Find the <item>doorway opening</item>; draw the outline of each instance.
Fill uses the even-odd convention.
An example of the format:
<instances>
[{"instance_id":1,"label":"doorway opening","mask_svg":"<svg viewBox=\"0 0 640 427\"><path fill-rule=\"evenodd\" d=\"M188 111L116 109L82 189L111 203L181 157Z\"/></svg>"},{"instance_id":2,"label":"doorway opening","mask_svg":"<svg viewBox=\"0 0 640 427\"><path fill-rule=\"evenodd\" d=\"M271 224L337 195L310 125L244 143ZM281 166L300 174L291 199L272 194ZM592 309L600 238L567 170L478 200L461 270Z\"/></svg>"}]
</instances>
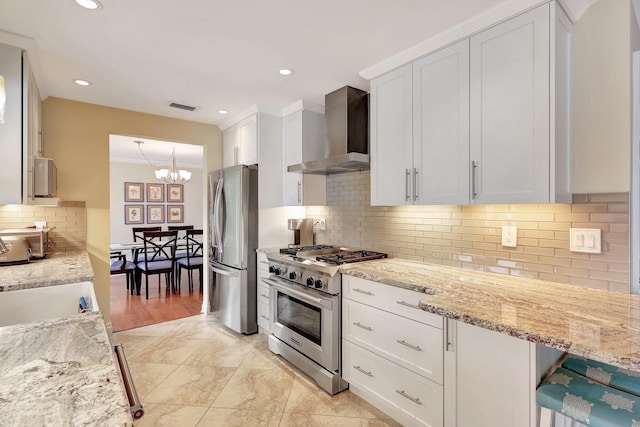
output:
<instances>
[{"instance_id":1,"label":"doorway opening","mask_svg":"<svg viewBox=\"0 0 640 427\"><path fill-rule=\"evenodd\" d=\"M204 190L206 186L203 170L203 146L113 134L109 137L110 169L110 237L112 260L118 262L117 254L124 256L127 261L135 262L134 257L138 250L134 244L133 228L146 227L159 227L163 231L179 226L192 226L194 230L202 230L206 222ZM193 271L193 286L190 291L188 284L188 270L182 269L180 288L173 291L171 287L166 285L164 274L149 276L149 293L147 298L144 276L127 279L127 275L117 272L111 275L110 299L112 328L116 332L199 314L202 312L206 286L200 287L200 283L205 283L206 278L200 276L197 270ZM168 183L161 179L156 178L155 171L162 168L169 168L174 150L177 168L191 171L190 181L182 183ZM186 230L179 230L178 237L184 237ZM134 288L132 296L130 287Z\"/></svg>"}]
</instances>

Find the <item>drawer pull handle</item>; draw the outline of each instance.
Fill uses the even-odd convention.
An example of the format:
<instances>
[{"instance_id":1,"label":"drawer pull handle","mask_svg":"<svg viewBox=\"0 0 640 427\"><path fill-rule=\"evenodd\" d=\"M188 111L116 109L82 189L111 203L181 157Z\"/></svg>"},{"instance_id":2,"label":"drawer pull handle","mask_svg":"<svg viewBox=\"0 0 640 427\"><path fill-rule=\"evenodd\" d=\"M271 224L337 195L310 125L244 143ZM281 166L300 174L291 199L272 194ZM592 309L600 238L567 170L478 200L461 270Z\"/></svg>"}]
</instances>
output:
<instances>
[{"instance_id":1,"label":"drawer pull handle","mask_svg":"<svg viewBox=\"0 0 640 427\"><path fill-rule=\"evenodd\" d=\"M268 316L262 315L261 316L262 318L269 321L270 320Z\"/></svg>"},{"instance_id":2,"label":"drawer pull handle","mask_svg":"<svg viewBox=\"0 0 640 427\"><path fill-rule=\"evenodd\" d=\"M260 295L261 297L266 298L270 298L270 296L269 295L261 294Z\"/></svg>"},{"instance_id":3,"label":"drawer pull handle","mask_svg":"<svg viewBox=\"0 0 640 427\"><path fill-rule=\"evenodd\" d=\"M416 398L411 396L404 392L404 390L396 390L396 394L397 393L406 398L412 401L417 404L422 405L423 403L421 402L419 398Z\"/></svg>"},{"instance_id":4,"label":"drawer pull handle","mask_svg":"<svg viewBox=\"0 0 640 427\"><path fill-rule=\"evenodd\" d=\"M372 328L368 326L363 325L358 322L353 322L353 326L354 325L360 328L364 329L368 331L372 331Z\"/></svg>"},{"instance_id":5,"label":"drawer pull handle","mask_svg":"<svg viewBox=\"0 0 640 427\"><path fill-rule=\"evenodd\" d=\"M354 292L360 293L371 296L373 295L373 293L359 289L360 288L354 288Z\"/></svg>"},{"instance_id":6,"label":"drawer pull handle","mask_svg":"<svg viewBox=\"0 0 640 427\"><path fill-rule=\"evenodd\" d=\"M366 371L359 366L354 365L353 368L361 372L370 377L373 377L372 373L370 371Z\"/></svg>"},{"instance_id":7,"label":"drawer pull handle","mask_svg":"<svg viewBox=\"0 0 640 427\"><path fill-rule=\"evenodd\" d=\"M398 304L412 308L421 310L420 306L418 305L411 304L404 301L397 301L397 305Z\"/></svg>"},{"instance_id":8,"label":"drawer pull handle","mask_svg":"<svg viewBox=\"0 0 640 427\"><path fill-rule=\"evenodd\" d=\"M422 349L418 346L413 345L403 340L397 340L396 342L400 344L410 348L417 351L422 351Z\"/></svg>"}]
</instances>

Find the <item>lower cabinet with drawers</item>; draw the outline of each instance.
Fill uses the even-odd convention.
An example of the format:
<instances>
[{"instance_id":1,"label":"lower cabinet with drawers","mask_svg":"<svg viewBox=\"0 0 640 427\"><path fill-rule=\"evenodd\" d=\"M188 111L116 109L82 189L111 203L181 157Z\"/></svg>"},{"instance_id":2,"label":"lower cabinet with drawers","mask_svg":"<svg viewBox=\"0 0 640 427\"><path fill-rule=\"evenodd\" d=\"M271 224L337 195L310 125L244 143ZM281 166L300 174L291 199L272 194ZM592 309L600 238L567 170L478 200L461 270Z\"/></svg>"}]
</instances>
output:
<instances>
[{"instance_id":1,"label":"lower cabinet with drawers","mask_svg":"<svg viewBox=\"0 0 640 427\"><path fill-rule=\"evenodd\" d=\"M561 356L562 352L518 338L429 313L421 309L418 304L426 294L350 276L342 275L343 305L342 328L343 350L343 377L350 385L350 390L406 426L455 427L524 427L537 425L535 390L542 377Z\"/></svg>"},{"instance_id":2,"label":"lower cabinet with drawers","mask_svg":"<svg viewBox=\"0 0 640 427\"><path fill-rule=\"evenodd\" d=\"M269 301L270 299L269 286L262 282L262 278L268 278L269 274L268 267L268 261L265 253L258 251L257 255L257 320L260 333L269 335L270 321Z\"/></svg>"},{"instance_id":3,"label":"lower cabinet with drawers","mask_svg":"<svg viewBox=\"0 0 640 427\"><path fill-rule=\"evenodd\" d=\"M404 425L417 425L440 427L444 425L443 350L444 343L443 318L423 311L417 305L424 294L344 275L343 280L343 376L350 385L351 391L368 401Z\"/></svg>"}]
</instances>

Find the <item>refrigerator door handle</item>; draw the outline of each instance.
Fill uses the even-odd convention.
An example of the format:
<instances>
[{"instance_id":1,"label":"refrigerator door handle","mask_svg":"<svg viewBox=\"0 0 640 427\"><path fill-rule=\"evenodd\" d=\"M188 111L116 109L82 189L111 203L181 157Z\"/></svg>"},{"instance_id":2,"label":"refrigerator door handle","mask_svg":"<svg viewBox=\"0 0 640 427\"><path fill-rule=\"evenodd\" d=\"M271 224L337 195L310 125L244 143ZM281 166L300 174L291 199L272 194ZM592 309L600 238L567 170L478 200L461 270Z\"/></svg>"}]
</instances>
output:
<instances>
[{"instance_id":1,"label":"refrigerator door handle","mask_svg":"<svg viewBox=\"0 0 640 427\"><path fill-rule=\"evenodd\" d=\"M223 249L222 240L221 219L222 212L221 208L222 198L222 194L224 179L220 178L218 181L214 201L214 236L215 240L212 246L217 249L217 255L216 260L221 261L222 259L222 253Z\"/></svg>"},{"instance_id":2,"label":"refrigerator door handle","mask_svg":"<svg viewBox=\"0 0 640 427\"><path fill-rule=\"evenodd\" d=\"M219 274L232 277L237 277L241 274L239 270L232 269L228 269L218 264L212 263L210 263L210 267L212 271Z\"/></svg>"}]
</instances>

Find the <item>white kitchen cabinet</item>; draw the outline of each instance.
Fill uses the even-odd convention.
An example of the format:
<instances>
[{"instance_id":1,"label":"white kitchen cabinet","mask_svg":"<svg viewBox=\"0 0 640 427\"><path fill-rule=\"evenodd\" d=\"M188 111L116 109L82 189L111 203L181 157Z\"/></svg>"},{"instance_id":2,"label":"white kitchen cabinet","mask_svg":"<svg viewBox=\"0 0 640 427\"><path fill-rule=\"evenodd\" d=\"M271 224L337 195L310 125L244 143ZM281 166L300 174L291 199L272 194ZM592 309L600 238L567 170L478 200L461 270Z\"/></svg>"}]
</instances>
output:
<instances>
[{"instance_id":1,"label":"white kitchen cabinet","mask_svg":"<svg viewBox=\"0 0 640 427\"><path fill-rule=\"evenodd\" d=\"M262 278L269 278L268 261L264 252L258 251L257 255L257 317L259 332L260 333L269 335L270 323L270 312L269 307L270 299L269 286L262 282Z\"/></svg>"},{"instance_id":2,"label":"white kitchen cabinet","mask_svg":"<svg viewBox=\"0 0 640 427\"><path fill-rule=\"evenodd\" d=\"M239 164L251 165L258 163L258 139L259 132L258 113L255 113L223 131L223 166L226 167Z\"/></svg>"},{"instance_id":3,"label":"white kitchen cabinet","mask_svg":"<svg viewBox=\"0 0 640 427\"><path fill-rule=\"evenodd\" d=\"M371 87L371 205L501 203L546 203L570 201L569 134L569 91L570 29L563 22L564 13L554 3L545 4L372 80Z\"/></svg>"},{"instance_id":4,"label":"white kitchen cabinet","mask_svg":"<svg viewBox=\"0 0 640 427\"><path fill-rule=\"evenodd\" d=\"M475 203L549 203L550 179L550 135L549 131L550 105L550 92L549 5L544 5L493 27L470 38L471 48L471 98L471 158L474 163L473 198Z\"/></svg>"},{"instance_id":5,"label":"white kitchen cabinet","mask_svg":"<svg viewBox=\"0 0 640 427\"><path fill-rule=\"evenodd\" d=\"M469 176L470 172L469 153L469 40L464 40L453 45L422 58L413 63L413 146L414 153L413 175L413 200L415 204L465 204L469 202L470 194Z\"/></svg>"},{"instance_id":6,"label":"white kitchen cabinet","mask_svg":"<svg viewBox=\"0 0 640 427\"><path fill-rule=\"evenodd\" d=\"M29 203L33 198L33 156L41 153L42 149L41 145L40 100L36 85L32 75L27 54L17 47L0 44L0 75L4 77L6 90L6 110L4 116L4 123L0 125L0 149L4 155L0 166L0 180L3 184L0 188L0 204L14 204Z\"/></svg>"},{"instance_id":7,"label":"white kitchen cabinet","mask_svg":"<svg viewBox=\"0 0 640 427\"><path fill-rule=\"evenodd\" d=\"M326 129L324 115L315 111L305 110L299 110L284 117L282 122L283 152L285 162L284 193L284 206L326 205L326 176L286 172L286 166L324 159L325 155L325 147Z\"/></svg>"},{"instance_id":8,"label":"white kitchen cabinet","mask_svg":"<svg viewBox=\"0 0 640 427\"><path fill-rule=\"evenodd\" d=\"M419 308L418 303L425 294L343 275L343 314L342 323L343 345L343 377L349 384L352 392L368 401L405 425L443 426L443 324L442 317L425 312Z\"/></svg>"},{"instance_id":9,"label":"white kitchen cabinet","mask_svg":"<svg viewBox=\"0 0 640 427\"><path fill-rule=\"evenodd\" d=\"M412 121L412 65L408 64L371 81L370 90L370 149L371 205L377 205L396 206L411 203L411 196L413 192L411 178L413 158Z\"/></svg>"}]
</instances>

